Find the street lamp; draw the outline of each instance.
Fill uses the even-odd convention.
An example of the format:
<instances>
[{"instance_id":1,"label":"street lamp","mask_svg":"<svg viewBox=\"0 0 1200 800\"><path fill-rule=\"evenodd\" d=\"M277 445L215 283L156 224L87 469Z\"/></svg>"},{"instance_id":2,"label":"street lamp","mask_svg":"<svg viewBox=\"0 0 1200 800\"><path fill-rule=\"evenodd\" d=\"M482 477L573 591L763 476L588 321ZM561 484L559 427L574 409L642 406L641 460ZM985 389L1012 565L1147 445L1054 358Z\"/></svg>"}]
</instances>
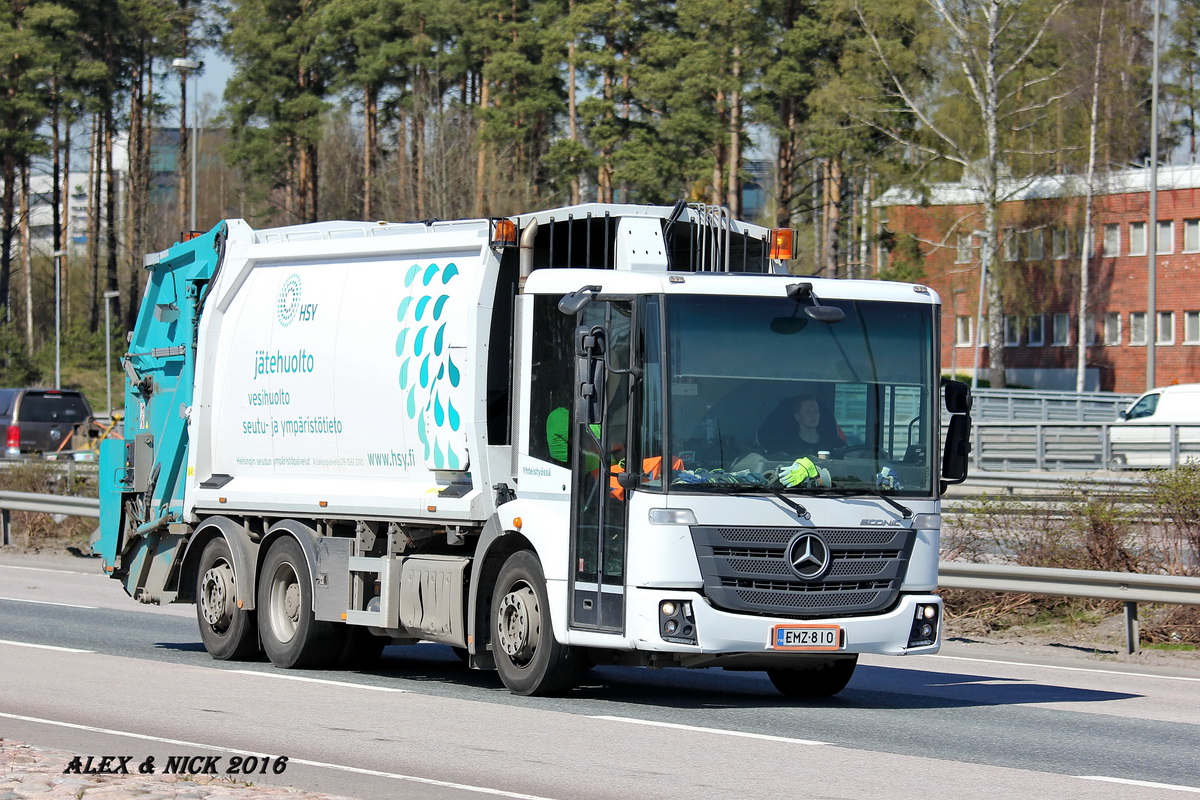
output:
<instances>
[{"instance_id":1,"label":"street lamp","mask_svg":"<svg viewBox=\"0 0 1200 800\"><path fill-rule=\"evenodd\" d=\"M66 250L57 250L53 251L54 267L55 315L55 389L61 389L61 258L66 255Z\"/></svg>"},{"instance_id":2,"label":"street lamp","mask_svg":"<svg viewBox=\"0 0 1200 800\"><path fill-rule=\"evenodd\" d=\"M198 105L197 98L193 98L193 122L191 131L190 182L190 230L197 230L197 150L198 124ZM202 62L186 58L177 58L172 61L171 67L179 71L181 75L182 94L181 107L181 121L180 125L182 130L186 123L186 80L190 75L193 79L193 95L198 94L198 73L202 66Z\"/></svg>"},{"instance_id":3,"label":"street lamp","mask_svg":"<svg viewBox=\"0 0 1200 800\"><path fill-rule=\"evenodd\" d=\"M107 409L110 421L113 413L111 383L111 334L110 311L111 301L120 295L120 291L107 291L102 294L105 302L105 336L106 358L106 377Z\"/></svg>"}]
</instances>

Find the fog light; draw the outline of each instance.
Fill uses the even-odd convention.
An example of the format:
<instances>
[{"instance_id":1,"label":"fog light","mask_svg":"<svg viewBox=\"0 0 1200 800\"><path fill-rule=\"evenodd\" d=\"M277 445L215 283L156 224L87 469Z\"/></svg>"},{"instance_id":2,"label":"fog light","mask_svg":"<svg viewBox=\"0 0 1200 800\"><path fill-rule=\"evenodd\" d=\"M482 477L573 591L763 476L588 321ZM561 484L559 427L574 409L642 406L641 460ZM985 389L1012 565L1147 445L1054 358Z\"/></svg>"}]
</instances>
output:
<instances>
[{"instance_id":1,"label":"fog light","mask_svg":"<svg viewBox=\"0 0 1200 800\"><path fill-rule=\"evenodd\" d=\"M669 617L674 615L677 609L674 601L665 601L661 603L660 610L663 615Z\"/></svg>"},{"instance_id":2,"label":"fog light","mask_svg":"<svg viewBox=\"0 0 1200 800\"><path fill-rule=\"evenodd\" d=\"M668 619L664 624L664 631L669 634L673 635L678 631L679 625L677 621L673 619Z\"/></svg>"},{"instance_id":3,"label":"fog light","mask_svg":"<svg viewBox=\"0 0 1200 800\"><path fill-rule=\"evenodd\" d=\"M928 638L932 637L933 629L931 625L926 623L921 626L921 634L923 638Z\"/></svg>"},{"instance_id":4,"label":"fog light","mask_svg":"<svg viewBox=\"0 0 1200 800\"><path fill-rule=\"evenodd\" d=\"M932 619L936 616L937 612L936 607L931 605L923 606L922 615L926 620Z\"/></svg>"},{"instance_id":5,"label":"fog light","mask_svg":"<svg viewBox=\"0 0 1200 800\"><path fill-rule=\"evenodd\" d=\"M659 604L659 632L662 640L680 644L693 645L698 645L698 639L691 601L679 600L662 600Z\"/></svg>"}]
</instances>

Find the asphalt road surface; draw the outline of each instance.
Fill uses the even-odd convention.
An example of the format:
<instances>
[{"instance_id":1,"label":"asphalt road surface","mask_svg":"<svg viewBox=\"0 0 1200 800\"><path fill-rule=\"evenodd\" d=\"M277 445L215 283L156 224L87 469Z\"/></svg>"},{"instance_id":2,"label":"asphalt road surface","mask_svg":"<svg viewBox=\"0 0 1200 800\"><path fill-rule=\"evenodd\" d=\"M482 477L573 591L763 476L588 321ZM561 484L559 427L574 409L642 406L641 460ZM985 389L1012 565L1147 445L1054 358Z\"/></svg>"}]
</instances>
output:
<instances>
[{"instance_id":1,"label":"asphalt road surface","mask_svg":"<svg viewBox=\"0 0 1200 800\"><path fill-rule=\"evenodd\" d=\"M77 565L0 558L0 737L82 754L132 757L131 766L153 757L161 768L171 757L204 755L219 770L251 768L247 780L362 798L709 798L965 798L1178 798L1200 793L1200 671L1037 659L982 658L948 644L938 656L863 659L849 687L834 699L805 703L784 700L761 673L595 668L578 690L563 698L518 698L504 690L495 674L467 670L446 646L388 647L376 669L352 672L278 670L269 663L214 662L202 649L192 606L159 608L137 605L87 559Z\"/></svg>"}]
</instances>

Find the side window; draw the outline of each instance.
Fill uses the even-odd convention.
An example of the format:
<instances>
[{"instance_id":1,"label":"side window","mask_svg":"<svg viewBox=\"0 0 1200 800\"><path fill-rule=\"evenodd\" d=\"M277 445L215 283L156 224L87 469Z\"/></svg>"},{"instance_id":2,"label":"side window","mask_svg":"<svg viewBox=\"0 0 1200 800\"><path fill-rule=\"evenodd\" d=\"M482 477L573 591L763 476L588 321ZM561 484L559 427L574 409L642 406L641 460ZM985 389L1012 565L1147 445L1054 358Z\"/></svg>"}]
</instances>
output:
<instances>
[{"instance_id":1,"label":"side window","mask_svg":"<svg viewBox=\"0 0 1200 800\"><path fill-rule=\"evenodd\" d=\"M1159 398L1159 394L1151 394L1143 397L1130 409L1126 416L1128 420L1150 417L1155 413Z\"/></svg>"},{"instance_id":2,"label":"side window","mask_svg":"<svg viewBox=\"0 0 1200 800\"><path fill-rule=\"evenodd\" d=\"M533 305L533 319L527 321L532 331L532 353L529 454L537 458L567 465L567 442L572 404L572 379L575 359L573 339L574 319L560 312L557 307L558 297L537 296Z\"/></svg>"}]
</instances>

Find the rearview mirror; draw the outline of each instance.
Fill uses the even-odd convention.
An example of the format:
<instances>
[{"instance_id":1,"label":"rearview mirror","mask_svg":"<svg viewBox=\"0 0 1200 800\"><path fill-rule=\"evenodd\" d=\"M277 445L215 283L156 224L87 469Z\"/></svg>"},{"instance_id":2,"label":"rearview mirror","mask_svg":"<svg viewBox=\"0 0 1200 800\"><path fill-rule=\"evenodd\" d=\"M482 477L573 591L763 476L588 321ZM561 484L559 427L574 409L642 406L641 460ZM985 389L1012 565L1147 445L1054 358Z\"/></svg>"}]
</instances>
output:
<instances>
[{"instance_id":1,"label":"rearview mirror","mask_svg":"<svg viewBox=\"0 0 1200 800\"><path fill-rule=\"evenodd\" d=\"M944 395L946 408L952 414L969 414L972 408L973 402L970 388L966 383L954 380L943 379Z\"/></svg>"}]
</instances>

